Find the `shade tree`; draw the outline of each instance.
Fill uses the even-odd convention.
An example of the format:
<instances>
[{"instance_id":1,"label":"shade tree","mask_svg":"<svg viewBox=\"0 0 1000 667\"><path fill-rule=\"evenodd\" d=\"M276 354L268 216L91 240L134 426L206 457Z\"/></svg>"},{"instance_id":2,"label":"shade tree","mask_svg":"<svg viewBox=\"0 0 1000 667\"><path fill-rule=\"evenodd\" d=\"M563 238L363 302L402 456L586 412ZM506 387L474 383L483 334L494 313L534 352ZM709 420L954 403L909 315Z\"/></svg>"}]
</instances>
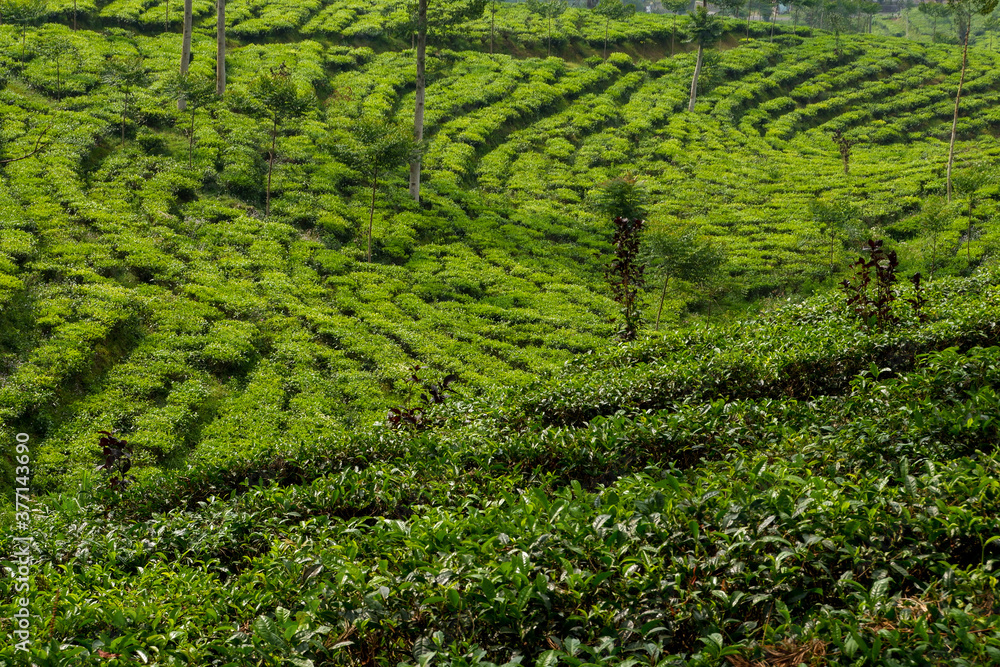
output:
<instances>
[{"instance_id":1,"label":"shade tree","mask_svg":"<svg viewBox=\"0 0 1000 667\"><path fill-rule=\"evenodd\" d=\"M856 206L843 199L830 199L818 197L809 202L809 212L817 228L818 233L829 243L830 276L835 275L835 252L838 241L846 240L849 236L850 224L859 218L859 212Z\"/></svg>"},{"instance_id":2,"label":"shade tree","mask_svg":"<svg viewBox=\"0 0 1000 667\"><path fill-rule=\"evenodd\" d=\"M551 34L552 20L565 12L568 7L566 0L527 0L526 5L527 9L532 13L540 16L546 20L547 24L547 56L551 55Z\"/></svg>"},{"instance_id":3,"label":"shade tree","mask_svg":"<svg viewBox=\"0 0 1000 667\"><path fill-rule=\"evenodd\" d=\"M662 0L662 5L664 9L672 14L671 39L671 45L670 56L674 55L676 40L676 30L677 16L682 13L686 12L691 3L687 0Z\"/></svg>"},{"instance_id":4,"label":"shade tree","mask_svg":"<svg viewBox=\"0 0 1000 667\"><path fill-rule=\"evenodd\" d=\"M187 102L185 110L189 112L189 126L186 131L189 141L189 167L193 166L193 148L194 142L196 109L204 107L215 99L215 83L212 79L205 77L199 77L189 74L181 74L176 72L168 75L164 81L164 91L174 99L183 99Z\"/></svg>"},{"instance_id":5,"label":"shade tree","mask_svg":"<svg viewBox=\"0 0 1000 667\"><path fill-rule=\"evenodd\" d=\"M116 88L122 99L121 128L121 141L125 142L125 132L126 122L129 110L129 104L136 90L145 86L149 79L149 70L141 54L127 56L116 54L108 60L102 73L102 82L109 86Z\"/></svg>"},{"instance_id":6,"label":"shade tree","mask_svg":"<svg viewBox=\"0 0 1000 667\"><path fill-rule=\"evenodd\" d=\"M687 41L697 43L698 47L696 59L696 63L691 85L688 111L693 112L695 108L698 81L703 63L703 52L706 45L717 42L724 32L724 28L721 19L709 14L703 5L691 16L690 36Z\"/></svg>"},{"instance_id":7,"label":"shade tree","mask_svg":"<svg viewBox=\"0 0 1000 667\"><path fill-rule=\"evenodd\" d=\"M46 13L48 6L47 0L3 0L0 4L0 15L8 21L20 25L21 37L21 49L20 60L24 62L26 49L26 31L28 26L41 18Z\"/></svg>"},{"instance_id":8,"label":"shade tree","mask_svg":"<svg viewBox=\"0 0 1000 667\"><path fill-rule=\"evenodd\" d=\"M599 4L595 7L593 11L605 19L605 29L603 57L607 59L607 52L609 28L611 20L619 21L623 21L632 16L635 12L635 6L630 4L623 3L622 0L600 0Z\"/></svg>"},{"instance_id":9,"label":"shade tree","mask_svg":"<svg viewBox=\"0 0 1000 667\"><path fill-rule=\"evenodd\" d=\"M270 121L270 139L265 206L265 214L269 216L273 167L276 154L276 140L279 128L283 123L304 113L313 103L312 95L300 93L286 65L283 61L278 69L270 68L268 73L258 76L251 85L250 93L259 105L259 114Z\"/></svg>"},{"instance_id":10,"label":"shade tree","mask_svg":"<svg viewBox=\"0 0 1000 667\"><path fill-rule=\"evenodd\" d=\"M367 262L371 263L374 212L379 178L393 169L407 164L419 149L409 129L400 123L390 121L382 117L363 116L355 121L349 132L336 144L335 151L350 166L360 172L371 186L371 195L367 236Z\"/></svg>"},{"instance_id":11,"label":"shade tree","mask_svg":"<svg viewBox=\"0 0 1000 667\"><path fill-rule=\"evenodd\" d=\"M78 66L81 62L81 55L71 39L64 35L56 33L46 35L38 48L40 54L55 65L56 73L56 97L57 101L61 100L62 78L62 66L68 60L75 60Z\"/></svg>"},{"instance_id":12,"label":"shade tree","mask_svg":"<svg viewBox=\"0 0 1000 667\"><path fill-rule=\"evenodd\" d=\"M669 282L675 279L707 287L718 277L728 254L719 242L704 234L697 223L672 218L650 224L643 238L641 254L648 271L662 282L654 330L658 330Z\"/></svg>"},{"instance_id":13,"label":"shade tree","mask_svg":"<svg viewBox=\"0 0 1000 667\"><path fill-rule=\"evenodd\" d=\"M182 43L182 51L179 72L182 77L187 75L190 61L193 17L192 0L184 0L184 13ZM177 99L177 108L182 112L185 108L185 98L182 96Z\"/></svg>"},{"instance_id":14,"label":"shade tree","mask_svg":"<svg viewBox=\"0 0 1000 667\"><path fill-rule=\"evenodd\" d=\"M426 85L426 48L429 24L429 9L428 0L418 0L416 22L417 37L416 42L416 70L414 124L414 142L419 145L423 140ZM436 25L449 25L480 17L485 9L485 0L464 0L435 6L437 11L430 16ZM417 151L410 164L409 191L415 201L420 202L421 155Z\"/></svg>"},{"instance_id":15,"label":"shade tree","mask_svg":"<svg viewBox=\"0 0 1000 667\"><path fill-rule=\"evenodd\" d=\"M951 203L952 193L952 171L954 160L954 152L957 130L957 126L963 87L966 75L968 62L968 51L971 21L972 15L977 13L985 16L991 14L996 8L999 0L948 0L949 6L956 15L965 16L964 22L965 26L963 44L961 72L955 100L946 171L946 185L947 201Z\"/></svg>"},{"instance_id":16,"label":"shade tree","mask_svg":"<svg viewBox=\"0 0 1000 667\"><path fill-rule=\"evenodd\" d=\"M975 164L960 170L954 174L954 190L965 198L967 206L966 214L967 220L967 227L965 238L968 265L972 266L971 248L974 232L973 213L974 209L984 194L984 188L991 184L996 182L997 176L996 171L992 168L982 164Z\"/></svg>"}]
</instances>

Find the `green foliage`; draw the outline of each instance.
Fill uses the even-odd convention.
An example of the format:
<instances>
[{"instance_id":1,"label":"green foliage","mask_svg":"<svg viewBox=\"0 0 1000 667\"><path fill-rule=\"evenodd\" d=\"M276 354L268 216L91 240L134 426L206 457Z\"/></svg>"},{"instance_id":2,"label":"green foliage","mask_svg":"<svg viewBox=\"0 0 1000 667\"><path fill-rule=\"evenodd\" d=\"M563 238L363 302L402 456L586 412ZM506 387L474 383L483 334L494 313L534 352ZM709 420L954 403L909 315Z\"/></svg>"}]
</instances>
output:
<instances>
[{"instance_id":1,"label":"green foliage","mask_svg":"<svg viewBox=\"0 0 1000 667\"><path fill-rule=\"evenodd\" d=\"M30 597L34 663L280 664L636 664L709 664L785 656L892 664L993 663L1000 648L995 586L999 369L994 183L965 186L935 233L922 222L944 184L940 166L960 67L953 47L857 34L868 14L850 15L837 40L822 6L805 12L812 33L752 22L751 39L710 56L698 115L684 114L695 53L664 57L674 31L689 35L689 19L638 13L626 24L574 6L548 24L517 3L431 31L425 192L419 207L406 197L394 173L373 207L369 182L330 147L362 117L405 123L414 104L407 3L254 1L232 6L229 97L179 118L162 83L179 59L178 3L164 34L165 3L79 3L83 25L136 25L142 32L5 25L0 210L0 437L31 433L33 564ZM759 317L705 325L694 316L665 333L608 346L616 306L601 281L612 233L588 211L594 186L626 172L643 184L649 219L723 243L730 259L717 281L754 298ZM861 234L894 236L901 273L934 264L933 282L894 286L894 327L860 328L838 292L802 296L828 277L829 250ZM980 47L967 72L969 115L959 122L958 175L997 161L997 58ZM466 391L439 404L421 429L383 427L417 363L433 378L459 377ZM108 514L93 469L93 429L104 427L134 446L130 492ZM254 78L283 63L297 96L322 95L322 110L277 119L253 92ZM192 79L212 75L213 5L197 1ZM548 39L586 57L608 32L621 51L604 62L542 58ZM141 55L152 85L100 80L105 64ZM354 237L367 219L386 263L365 263ZM828 138L837 131L854 142L848 175ZM276 166L268 216L259 212L267 156ZM12 511L3 510L0 553L13 553ZM514 57L482 53L492 28ZM845 228L813 204L851 207ZM71 2L59 0L44 20L69 21ZM635 316L650 316L654 297L639 291ZM141 126L133 143L108 140L130 124ZM0 596L0 618L12 618L14 599ZM742 38L745 25L727 20L727 33ZM0 665L20 659L8 642ZM924 252L934 233L941 252Z\"/></svg>"},{"instance_id":2,"label":"green foliage","mask_svg":"<svg viewBox=\"0 0 1000 667\"><path fill-rule=\"evenodd\" d=\"M647 208L649 197L649 193L637 176L630 173L626 173L602 184L591 193L590 200L591 208L606 219L620 217L632 219L637 218L644 218L647 214Z\"/></svg>"}]
</instances>

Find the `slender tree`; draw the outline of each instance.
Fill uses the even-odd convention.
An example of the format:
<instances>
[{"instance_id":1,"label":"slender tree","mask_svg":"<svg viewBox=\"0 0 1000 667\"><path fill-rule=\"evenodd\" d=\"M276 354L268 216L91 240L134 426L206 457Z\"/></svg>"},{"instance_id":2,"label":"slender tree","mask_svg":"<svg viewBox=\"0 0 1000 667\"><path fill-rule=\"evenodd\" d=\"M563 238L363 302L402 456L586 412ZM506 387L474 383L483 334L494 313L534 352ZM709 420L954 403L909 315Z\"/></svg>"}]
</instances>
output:
<instances>
[{"instance_id":1,"label":"slender tree","mask_svg":"<svg viewBox=\"0 0 1000 667\"><path fill-rule=\"evenodd\" d=\"M835 275L835 253L837 241L845 239L851 222L857 219L859 212L857 208L848 202L842 200L834 201L818 198L811 201L809 207L811 216L816 223L820 234L824 239L829 241L829 248L830 276Z\"/></svg>"},{"instance_id":2,"label":"slender tree","mask_svg":"<svg viewBox=\"0 0 1000 667\"><path fill-rule=\"evenodd\" d=\"M214 83L210 78L195 77L190 74L173 73L167 76L164 87L167 93L173 98L187 100L186 109L190 114L189 125L187 132L189 140L189 168L193 167L193 149L195 133L195 112L197 108L201 108L210 103L214 97L215 87Z\"/></svg>"},{"instance_id":3,"label":"slender tree","mask_svg":"<svg viewBox=\"0 0 1000 667\"><path fill-rule=\"evenodd\" d=\"M144 87L148 81L148 70L141 55L126 57L115 55L107 62L102 77L103 82L118 89L122 96L121 139L124 144L125 138L125 128L129 105L134 89Z\"/></svg>"},{"instance_id":4,"label":"slender tree","mask_svg":"<svg viewBox=\"0 0 1000 667\"><path fill-rule=\"evenodd\" d=\"M184 0L184 15L182 45L182 52L179 71L181 76L187 75L190 60L193 17L192 0ZM185 99L182 95L177 102L177 108L182 112L185 108Z\"/></svg>"},{"instance_id":5,"label":"slender tree","mask_svg":"<svg viewBox=\"0 0 1000 667\"><path fill-rule=\"evenodd\" d=\"M971 244L973 236L973 210L982 195L981 191L996 175L982 164L968 167L957 172L954 177L954 186L956 191L965 196L967 203L967 230L966 234L967 260L969 267L972 263L971 254Z\"/></svg>"},{"instance_id":6,"label":"slender tree","mask_svg":"<svg viewBox=\"0 0 1000 667\"><path fill-rule=\"evenodd\" d=\"M79 65L80 55L76 48L68 37L60 34L49 34L43 40L40 50L42 54L54 63L56 67L57 101L61 100L61 67L64 60L69 57L76 59Z\"/></svg>"},{"instance_id":7,"label":"slender tree","mask_svg":"<svg viewBox=\"0 0 1000 667\"><path fill-rule=\"evenodd\" d=\"M265 216L269 215L273 166L276 154L276 139L280 125L288 119L302 114L311 104L310 96L299 93L286 65L282 63L278 69L270 68L268 74L260 76L254 81L251 87L252 94L263 107L264 115L271 123L271 143L269 153L265 208Z\"/></svg>"},{"instance_id":8,"label":"slender tree","mask_svg":"<svg viewBox=\"0 0 1000 667\"><path fill-rule=\"evenodd\" d=\"M425 104L426 74L426 47L429 23L428 16L428 0L418 0L416 23L417 32L416 45L416 70L414 124L414 142L418 145L422 145ZM462 0L442 7L435 19L436 24L454 24L482 16L485 6L486 0ZM409 191L415 201L420 202L421 156L418 151L410 164Z\"/></svg>"},{"instance_id":9,"label":"slender tree","mask_svg":"<svg viewBox=\"0 0 1000 667\"><path fill-rule=\"evenodd\" d=\"M953 213L945 202L939 197L930 197L924 203L919 220L925 244L930 246L931 256L927 266L929 273L929 279L933 279L935 271L939 268L938 257L938 243L940 235L950 227L953 217Z\"/></svg>"},{"instance_id":10,"label":"slender tree","mask_svg":"<svg viewBox=\"0 0 1000 667\"><path fill-rule=\"evenodd\" d=\"M932 25L932 42L936 41L936 30L938 22L942 19L947 19L951 14L951 10L948 5L932 1L928 2L923 2L917 6L918 11L928 17Z\"/></svg>"},{"instance_id":11,"label":"slender tree","mask_svg":"<svg viewBox=\"0 0 1000 667\"><path fill-rule=\"evenodd\" d=\"M226 0L217 0L217 52L216 75L216 94L221 97L225 94L226 80L226 38L225 15Z\"/></svg>"},{"instance_id":12,"label":"slender tree","mask_svg":"<svg viewBox=\"0 0 1000 667\"><path fill-rule=\"evenodd\" d=\"M714 16L708 14L704 6L700 6L695 14L691 14L691 36L687 41L697 41L698 48L695 68L691 85L689 105L689 112L693 112L695 108L697 92L697 86L703 60L703 52L705 45L715 43L723 35L723 26L721 20Z\"/></svg>"},{"instance_id":13,"label":"slender tree","mask_svg":"<svg viewBox=\"0 0 1000 667\"><path fill-rule=\"evenodd\" d=\"M643 240L642 256L650 273L663 280L654 330L658 330L669 282L673 279L702 284L710 283L718 274L726 259L725 249L715 241L702 233L694 223L674 220L669 224L654 224L649 226Z\"/></svg>"},{"instance_id":14,"label":"slender tree","mask_svg":"<svg viewBox=\"0 0 1000 667\"><path fill-rule=\"evenodd\" d=\"M562 14L568 7L566 0L527 0L526 5L529 11L539 15L546 19L547 23L547 56L551 56L551 33L552 19Z\"/></svg>"},{"instance_id":15,"label":"slender tree","mask_svg":"<svg viewBox=\"0 0 1000 667\"><path fill-rule=\"evenodd\" d=\"M673 56L675 52L675 45L677 40L676 35L676 26L678 14L685 12L690 4L689 0L662 0L663 8L672 13L671 42L671 46L670 55Z\"/></svg>"},{"instance_id":16,"label":"slender tree","mask_svg":"<svg viewBox=\"0 0 1000 667\"><path fill-rule=\"evenodd\" d=\"M964 27L963 52L961 74L954 105L953 122L951 130L946 174L946 183L947 201L951 203L952 189L952 172L958 120L962 91L967 67L969 38L971 31L971 18L974 12L985 16L993 12L999 0L949 0L949 4L962 22L964 16Z\"/></svg>"},{"instance_id":17,"label":"slender tree","mask_svg":"<svg viewBox=\"0 0 1000 667\"><path fill-rule=\"evenodd\" d=\"M25 61L26 49L26 30L28 26L44 16L47 10L47 0L5 0L0 7L0 11L10 22L20 24L22 41L21 61Z\"/></svg>"},{"instance_id":18,"label":"slender tree","mask_svg":"<svg viewBox=\"0 0 1000 667\"><path fill-rule=\"evenodd\" d=\"M361 117L353 126L350 133L338 146L337 152L354 168L361 172L371 185L371 197L367 238L367 261L371 263L374 211L379 177L392 169L407 163L418 149L412 136L404 126L379 118Z\"/></svg>"},{"instance_id":19,"label":"slender tree","mask_svg":"<svg viewBox=\"0 0 1000 667\"><path fill-rule=\"evenodd\" d=\"M419 0L417 16L416 75L416 86L414 124L414 141L418 144L422 143L425 105L425 89L426 85L425 68L427 28L427 0ZM417 154L410 163L409 192L416 202L420 202L420 183L421 157Z\"/></svg>"},{"instance_id":20,"label":"slender tree","mask_svg":"<svg viewBox=\"0 0 1000 667\"><path fill-rule=\"evenodd\" d=\"M620 0L601 0L593 11L606 19L603 57L607 60L607 51L610 20L620 21L625 20L630 17L635 13L635 6L630 4L626 5Z\"/></svg>"},{"instance_id":21,"label":"slender tree","mask_svg":"<svg viewBox=\"0 0 1000 667\"><path fill-rule=\"evenodd\" d=\"M491 18L490 27L490 54L494 55L495 22L495 17L499 0L490 0L489 5Z\"/></svg>"}]
</instances>

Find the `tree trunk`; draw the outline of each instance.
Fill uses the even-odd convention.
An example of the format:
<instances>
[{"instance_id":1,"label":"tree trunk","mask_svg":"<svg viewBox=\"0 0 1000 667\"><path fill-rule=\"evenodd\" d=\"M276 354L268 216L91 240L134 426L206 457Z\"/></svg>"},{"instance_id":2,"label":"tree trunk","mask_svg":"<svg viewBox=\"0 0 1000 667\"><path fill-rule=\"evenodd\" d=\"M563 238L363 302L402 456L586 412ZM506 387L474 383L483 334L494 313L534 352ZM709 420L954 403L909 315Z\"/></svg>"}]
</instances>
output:
<instances>
[{"instance_id":1,"label":"tree trunk","mask_svg":"<svg viewBox=\"0 0 1000 667\"><path fill-rule=\"evenodd\" d=\"M669 280L670 276L668 274L665 278L664 283L659 302L659 306L655 325L654 330L658 331L660 321L666 293Z\"/></svg>"},{"instance_id":2,"label":"tree trunk","mask_svg":"<svg viewBox=\"0 0 1000 667\"><path fill-rule=\"evenodd\" d=\"M688 111L693 112L695 108L697 89L697 85L701 67L702 66L703 46L699 44L698 48L695 71L692 80L690 95L689 107Z\"/></svg>"},{"instance_id":3,"label":"tree trunk","mask_svg":"<svg viewBox=\"0 0 1000 667\"><path fill-rule=\"evenodd\" d=\"M269 216L269 207L271 192L271 188L273 165L276 148L276 139L277 115L275 115L272 130L272 144L269 156L269 163L267 185L265 211L265 216Z\"/></svg>"},{"instance_id":4,"label":"tree trunk","mask_svg":"<svg viewBox=\"0 0 1000 667\"><path fill-rule=\"evenodd\" d=\"M972 231L973 223L972 219L973 205L973 193L970 192L969 196L968 219L967 242L967 257L968 265L971 266L971 251Z\"/></svg>"},{"instance_id":5,"label":"tree trunk","mask_svg":"<svg viewBox=\"0 0 1000 667\"><path fill-rule=\"evenodd\" d=\"M948 159L946 184L947 188L947 202L951 203L952 187L952 170L954 158L954 150L956 138L957 124L962 90L966 71L969 36L971 30L967 29L965 34L963 52L963 57L961 75L954 108L953 121L950 138Z\"/></svg>"},{"instance_id":6,"label":"tree trunk","mask_svg":"<svg viewBox=\"0 0 1000 667\"><path fill-rule=\"evenodd\" d=\"M550 57L551 53L551 16L548 17L547 40L547 57Z\"/></svg>"},{"instance_id":7,"label":"tree trunk","mask_svg":"<svg viewBox=\"0 0 1000 667\"><path fill-rule=\"evenodd\" d=\"M73 30L76 31L77 29L77 0L74 0L73 17Z\"/></svg>"},{"instance_id":8,"label":"tree trunk","mask_svg":"<svg viewBox=\"0 0 1000 667\"><path fill-rule=\"evenodd\" d=\"M195 119L195 108L192 104L191 111L191 119L189 141L189 170L193 165L193 143L194 139Z\"/></svg>"},{"instance_id":9,"label":"tree trunk","mask_svg":"<svg viewBox=\"0 0 1000 667\"><path fill-rule=\"evenodd\" d=\"M180 67L180 74L183 76L187 74L188 70L191 49L192 17L192 0L185 0L184 5L184 17L183 30L182 53ZM184 111L186 107L186 101L182 95L178 100L178 110Z\"/></svg>"},{"instance_id":10,"label":"tree trunk","mask_svg":"<svg viewBox=\"0 0 1000 667\"><path fill-rule=\"evenodd\" d=\"M226 43L225 12L226 0L217 0L217 61L216 74L217 78L216 93L220 97L224 95L226 84Z\"/></svg>"},{"instance_id":11,"label":"tree trunk","mask_svg":"<svg viewBox=\"0 0 1000 667\"><path fill-rule=\"evenodd\" d=\"M414 137L418 144L422 141L424 117L425 89L425 61L427 26L427 0L419 0L418 7L417 61L416 92L414 124ZM416 202L420 202L420 181L421 159L419 153L410 164L409 190Z\"/></svg>"},{"instance_id":12,"label":"tree trunk","mask_svg":"<svg viewBox=\"0 0 1000 667\"><path fill-rule=\"evenodd\" d=\"M775 4L772 15L772 19L771 26L769 41L773 43L773 38L775 25L778 12L778 8L777 4Z\"/></svg>"},{"instance_id":13,"label":"tree trunk","mask_svg":"<svg viewBox=\"0 0 1000 667\"><path fill-rule=\"evenodd\" d=\"M607 54L608 36L610 19L606 19L606 27L604 45L604 52L603 56L606 61L607 58Z\"/></svg>"},{"instance_id":14,"label":"tree trunk","mask_svg":"<svg viewBox=\"0 0 1000 667\"><path fill-rule=\"evenodd\" d=\"M673 58L676 39L676 21L678 15L674 14L673 19L672 33L671 46L670 56Z\"/></svg>"},{"instance_id":15,"label":"tree trunk","mask_svg":"<svg viewBox=\"0 0 1000 667\"><path fill-rule=\"evenodd\" d=\"M370 216L368 234L367 263L371 263L372 236L373 228L373 219L376 196L377 181L378 175L378 170L376 166L373 174L372 189L372 195L370 209Z\"/></svg>"},{"instance_id":16,"label":"tree trunk","mask_svg":"<svg viewBox=\"0 0 1000 667\"><path fill-rule=\"evenodd\" d=\"M495 18L496 8L495 4L496 0L491 3L491 25L490 48L490 55L494 55L494 47L495 25Z\"/></svg>"}]
</instances>

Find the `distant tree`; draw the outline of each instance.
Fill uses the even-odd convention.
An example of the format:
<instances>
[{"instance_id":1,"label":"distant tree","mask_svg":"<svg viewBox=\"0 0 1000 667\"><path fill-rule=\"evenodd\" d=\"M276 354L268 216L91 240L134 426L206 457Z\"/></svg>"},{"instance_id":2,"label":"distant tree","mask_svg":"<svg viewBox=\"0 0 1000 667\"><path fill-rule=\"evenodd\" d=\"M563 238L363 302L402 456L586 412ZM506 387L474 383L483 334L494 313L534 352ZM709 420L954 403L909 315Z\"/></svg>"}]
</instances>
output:
<instances>
[{"instance_id":1,"label":"distant tree","mask_svg":"<svg viewBox=\"0 0 1000 667\"><path fill-rule=\"evenodd\" d=\"M723 33L723 26L721 20L714 16L708 14L706 8L703 6L698 8L697 12L691 15L691 37L686 41L696 41L698 48L695 68L691 86L688 112L693 112L695 108L698 81L703 63L703 52L705 45L717 42Z\"/></svg>"},{"instance_id":2,"label":"distant tree","mask_svg":"<svg viewBox=\"0 0 1000 667\"><path fill-rule=\"evenodd\" d=\"M607 60L607 53L609 26L611 20L622 21L632 16L635 12L635 7L632 5L626 5L620 0L601 0L593 11L599 15L605 18L606 22L603 57Z\"/></svg>"},{"instance_id":3,"label":"distant tree","mask_svg":"<svg viewBox=\"0 0 1000 667\"><path fill-rule=\"evenodd\" d=\"M426 75L425 70L427 27L427 6L428 0L418 0L417 25L416 66L414 128L414 143L421 143L423 139L423 131L425 104ZM409 179L409 192L416 202L420 202L420 184L421 156L417 156L411 161Z\"/></svg>"},{"instance_id":4,"label":"distant tree","mask_svg":"<svg viewBox=\"0 0 1000 667\"><path fill-rule=\"evenodd\" d=\"M869 0L861 0L858 4L858 9L860 13L866 16L865 24L861 27L865 28L861 31L871 34L872 28L874 16L881 11L881 5L877 2L873 2Z\"/></svg>"},{"instance_id":5,"label":"distant tree","mask_svg":"<svg viewBox=\"0 0 1000 667\"><path fill-rule=\"evenodd\" d=\"M965 196L967 203L967 229L966 236L967 258L968 265L971 266L971 245L973 237L973 209L982 196L982 189L996 179L996 174L984 165L973 165L957 172L954 176L954 185L957 192Z\"/></svg>"},{"instance_id":6,"label":"distant tree","mask_svg":"<svg viewBox=\"0 0 1000 667\"><path fill-rule=\"evenodd\" d=\"M188 72L191 50L192 27L193 19L192 0L184 0L184 14L182 44L182 52L179 71L181 76L185 76ZM185 108L185 100L183 96L178 98L177 105L178 110L183 111Z\"/></svg>"},{"instance_id":7,"label":"distant tree","mask_svg":"<svg viewBox=\"0 0 1000 667\"><path fill-rule=\"evenodd\" d=\"M215 90L215 82L208 78L197 77L187 74L174 73L166 76L164 89L172 98L179 99L184 98L187 103L187 108L190 112L190 124L187 132L189 140L189 168L193 166L193 148L195 132L195 115L196 108L201 108L213 101Z\"/></svg>"},{"instance_id":8,"label":"distant tree","mask_svg":"<svg viewBox=\"0 0 1000 667\"><path fill-rule=\"evenodd\" d=\"M932 197L925 201L919 218L920 226L926 244L930 246L931 254L930 261L926 263L930 279L932 279L936 270L940 268L938 260L938 248L940 235L949 228L954 217L952 212L944 200L939 197Z\"/></svg>"},{"instance_id":9,"label":"distant tree","mask_svg":"<svg viewBox=\"0 0 1000 667\"><path fill-rule=\"evenodd\" d=\"M734 17L738 16L740 11L745 4L745 0L720 0L715 3L723 14Z\"/></svg>"},{"instance_id":10,"label":"distant tree","mask_svg":"<svg viewBox=\"0 0 1000 667\"><path fill-rule=\"evenodd\" d=\"M117 88L122 97L121 140L125 142L125 128L129 105L134 89L143 87L148 83L149 72L141 55L129 56L114 55L106 64L102 76L102 81L107 85Z\"/></svg>"},{"instance_id":11,"label":"distant tree","mask_svg":"<svg viewBox=\"0 0 1000 667\"><path fill-rule=\"evenodd\" d=\"M905 0L902 7L901 14L903 15L905 27L905 36L908 40L910 37L910 13L915 6L916 6L913 0Z\"/></svg>"},{"instance_id":12,"label":"distant tree","mask_svg":"<svg viewBox=\"0 0 1000 667\"><path fill-rule=\"evenodd\" d=\"M926 16L931 21L932 29L932 42L936 40L938 22L942 19L947 20L951 14L951 8L946 4L933 1L923 2L917 6L918 11Z\"/></svg>"},{"instance_id":13,"label":"distant tree","mask_svg":"<svg viewBox=\"0 0 1000 667\"><path fill-rule=\"evenodd\" d=\"M994 32L1000 29L1000 14L995 12L990 14L986 19L984 26L989 35L989 50L993 51L993 38Z\"/></svg>"},{"instance_id":14,"label":"distant tree","mask_svg":"<svg viewBox=\"0 0 1000 667\"><path fill-rule=\"evenodd\" d=\"M950 137L946 179L947 201L951 203L952 183L952 170L954 159L954 149L956 138L958 117L962 92L968 61L968 48L972 13L988 15L996 9L999 0L949 0L949 4L957 14L964 15L966 28L964 32L962 65L960 79L955 100L953 119Z\"/></svg>"},{"instance_id":15,"label":"distant tree","mask_svg":"<svg viewBox=\"0 0 1000 667\"><path fill-rule=\"evenodd\" d=\"M830 275L833 276L835 272L835 252L837 241L843 241L848 235L848 225L859 216L856 207L844 201L833 201L821 198L816 198L810 202L809 210L812 217L817 224L820 235L829 240Z\"/></svg>"},{"instance_id":16,"label":"distant tree","mask_svg":"<svg viewBox=\"0 0 1000 667\"><path fill-rule=\"evenodd\" d=\"M557 17L564 13L568 6L566 0L527 0L526 5L529 11L533 13L541 16L547 20L547 56L551 56L551 31L552 19Z\"/></svg>"},{"instance_id":17,"label":"distant tree","mask_svg":"<svg viewBox=\"0 0 1000 667\"><path fill-rule=\"evenodd\" d=\"M380 175L409 162L417 148L412 135L404 126L381 118L362 117L356 121L345 141L338 145L337 152L354 168L361 172L371 185L371 198L367 239L367 261L371 263L373 222L376 194Z\"/></svg>"},{"instance_id":18,"label":"distant tree","mask_svg":"<svg viewBox=\"0 0 1000 667\"><path fill-rule=\"evenodd\" d=\"M22 63L25 59L26 45L26 30L28 26L44 16L47 10L47 0L3 0L0 4L0 13L10 22L20 24L22 41L21 58Z\"/></svg>"},{"instance_id":19,"label":"distant tree","mask_svg":"<svg viewBox=\"0 0 1000 667\"><path fill-rule=\"evenodd\" d=\"M676 27L677 15L685 12L691 3L687 0L662 0L662 4L665 10L673 14L672 26L671 47L670 56L674 55L676 41Z\"/></svg>"},{"instance_id":20,"label":"distant tree","mask_svg":"<svg viewBox=\"0 0 1000 667\"><path fill-rule=\"evenodd\" d=\"M276 139L279 127L284 122L291 118L301 115L311 104L310 96L299 93L288 69L283 61L279 69L270 68L269 73L258 77L251 86L251 93L263 108L264 116L271 121L271 144L269 152L265 210L265 216L269 215L273 166L276 154Z\"/></svg>"},{"instance_id":21,"label":"distant tree","mask_svg":"<svg viewBox=\"0 0 1000 667\"><path fill-rule=\"evenodd\" d=\"M654 330L658 330L669 281L675 279L702 285L706 285L715 279L726 260L725 249L711 238L703 234L697 225L688 221L673 220L668 224L650 225L644 235L642 254L649 270L659 279L663 280Z\"/></svg>"},{"instance_id":22,"label":"distant tree","mask_svg":"<svg viewBox=\"0 0 1000 667\"><path fill-rule=\"evenodd\" d=\"M226 80L226 35L225 16L226 0L217 0L217 51L216 74L216 94L221 97L225 94Z\"/></svg>"},{"instance_id":23,"label":"distant tree","mask_svg":"<svg viewBox=\"0 0 1000 667\"><path fill-rule=\"evenodd\" d=\"M843 134L842 130L839 129L833 132L831 136L839 151L841 156L845 175L849 175L849 170L851 151L857 140L849 138Z\"/></svg>"},{"instance_id":24,"label":"distant tree","mask_svg":"<svg viewBox=\"0 0 1000 667\"><path fill-rule=\"evenodd\" d=\"M416 43L416 70L414 124L414 142L419 145L423 140L426 82L426 46L429 23L428 18L428 0L418 0L416 23L417 34ZM454 2L441 6L436 14L431 16L437 25L448 25L480 17L485 9L486 0L464 0L460 2ZM410 164L409 192L416 202L420 202L420 188L421 156L418 151Z\"/></svg>"},{"instance_id":25,"label":"distant tree","mask_svg":"<svg viewBox=\"0 0 1000 667\"><path fill-rule=\"evenodd\" d=\"M70 39L64 35L58 34L50 34L45 37L39 50L42 55L55 64L56 68L57 97L57 101L61 100L61 68L63 61L67 58L76 58L79 64L80 54Z\"/></svg>"},{"instance_id":26,"label":"distant tree","mask_svg":"<svg viewBox=\"0 0 1000 667\"><path fill-rule=\"evenodd\" d=\"M490 54L493 55L494 53L495 25L495 16L500 0L489 0L490 19Z\"/></svg>"}]
</instances>

